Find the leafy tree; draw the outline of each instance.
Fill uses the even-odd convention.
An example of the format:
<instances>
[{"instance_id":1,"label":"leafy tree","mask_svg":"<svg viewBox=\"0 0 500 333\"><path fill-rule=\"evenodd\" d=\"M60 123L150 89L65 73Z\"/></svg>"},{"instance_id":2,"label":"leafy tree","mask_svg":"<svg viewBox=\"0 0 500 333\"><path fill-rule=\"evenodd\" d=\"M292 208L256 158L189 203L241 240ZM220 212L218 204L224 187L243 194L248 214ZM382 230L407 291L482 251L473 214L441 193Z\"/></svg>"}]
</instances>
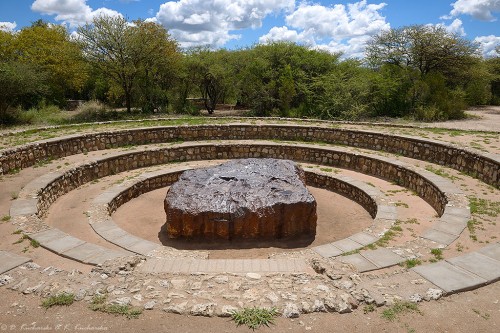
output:
<instances>
[{"instance_id":1,"label":"leafy tree","mask_svg":"<svg viewBox=\"0 0 500 333\"><path fill-rule=\"evenodd\" d=\"M51 87L47 91L47 96L54 102L61 105L65 105L65 98L82 89L88 78L88 67L82 56L81 50L78 44L71 39L65 28L61 26L48 24L41 21L37 21L30 27L24 28L14 36L14 60L31 65L46 73L47 84Z\"/></svg>"},{"instance_id":2,"label":"leafy tree","mask_svg":"<svg viewBox=\"0 0 500 333\"><path fill-rule=\"evenodd\" d=\"M10 108L22 102L22 99L33 94L43 94L46 90L44 85L45 75L37 70L33 65L16 62L0 62L0 122L4 124L15 122L15 115Z\"/></svg>"},{"instance_id":3,"label":"leafy tree","mask_svg":"<svg viewBox=\"0 0 500 333\"><path fill-rule=\"evenodd\" d=\"M136 21L131 24L123 17L98 16L91 23L79 28L78 33L86 57L120 87L124 95L127 111L131 111L133 91L138 82L138 77L143 76L143 95L147 103L152 103L151 97L152 93L148 88L151 82L160 82L160 72L169 62L169 57L177 51L177 47L164 28L158 24L150 22Z\"/></svg>"}]
</instances>

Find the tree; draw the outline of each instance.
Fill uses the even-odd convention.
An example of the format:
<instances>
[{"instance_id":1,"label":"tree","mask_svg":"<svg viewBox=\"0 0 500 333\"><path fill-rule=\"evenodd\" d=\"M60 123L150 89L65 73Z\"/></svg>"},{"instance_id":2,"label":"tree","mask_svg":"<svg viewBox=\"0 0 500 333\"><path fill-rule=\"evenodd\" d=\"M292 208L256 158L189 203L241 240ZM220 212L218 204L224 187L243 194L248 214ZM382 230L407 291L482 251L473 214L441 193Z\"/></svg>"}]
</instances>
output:
<instances>
[{"instance_id":1,"label":"tree","mask_svg":"<svg viewBox=\"0 0 500 333\"><path fill-rule=\"evenodd\" d=\"M383 75L393 73L398 73L398 80L402 83L398 89L394 90L395 95L389 97L391 109L382 110L383 114L391 115L396 114L404 115L411 111L416 118L424 118L428 120L456 118L463 117L467 97L464 92L472 75L470 69L480 61L477 45L455 34L449 33L443 26L428 26L418 25L384 31L372 39L368 44L366 51L368 64ZM479 96L482 88L469 86L470 95ZM407 105L406 109L402 110L392 109L392 107L399 107Z\"/></svg>"},{"instance_id":2,"label":"tree","mask_svg":"<svg viewBox=\"0 0 500 333\"><path fill-rule=\"evenodd\" d=\"M41 73L32 65L15 62L0 62L0 123L11 123L15 118L9 113L9 109L21 102L21 99L31 94L45 93L44 79L45 81L45 75Z\"/></svg>"},{"instance_id":3,"label":"tree","mask_svg":"<svg viewBox=\"0 0 500 333\"><path fill-rule=\"evenodd\" d=\"M46 73L47 84L51 87L47 91L48 97L58 104L65 105L65 98L82 89L88 77L88 67L83 57L79 46L70 36L64 27L57 25L52 25L41 21L37 21L30 27L25 28L15 35L14 50L15 48L15 56L14 60L31 65Z\"/></svg>"},{"instance_id":4,"label":"tree","mask_svg":"<svg viewBox=\"0 0 500 333\"><path fill-rule=\"evenodd\" d=\"M443 26L433 26L415 25L384 31L374 37L368 44L366 51L367 59L370 64L375 67L379 67L383 64L392 64L402 68L410 68L416 70L423 76L432 71L441 73L445 75L450 75L467 68L478 56L478 49L476 45L470 41L448 32Z\"/></svg>"},{"instance_id":5,"label":"tree","mask_svg":"<svg viewBox=\"0 0 500 333\"><path fill-rule=\"evenodd\" d=\"M100 16L95 18L91 24L87 24L78 29L79 39L82 44L85 56L121 88L124 95L127 112L131 110L133 91L140 75L144 75L146 90L150 80L156 79L157 70L166 65L164 57L168 58L177 52L177 47L164 28L157 24L152 22L136 21L131 24L123 17ZM149 101L150 92L149 90L145 92Z\"/></svg>"}]
</instances>

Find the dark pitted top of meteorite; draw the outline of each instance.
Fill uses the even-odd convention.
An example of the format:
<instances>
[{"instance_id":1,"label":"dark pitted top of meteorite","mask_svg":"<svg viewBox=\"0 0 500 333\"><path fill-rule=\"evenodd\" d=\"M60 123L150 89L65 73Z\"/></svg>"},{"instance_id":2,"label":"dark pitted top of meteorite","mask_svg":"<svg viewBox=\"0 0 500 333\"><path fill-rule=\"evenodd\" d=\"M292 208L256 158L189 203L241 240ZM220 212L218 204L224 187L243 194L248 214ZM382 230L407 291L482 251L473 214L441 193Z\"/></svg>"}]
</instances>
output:
<instances>
[{"instance_id":1,"label":"dark pitted top of meteorite","mask_svg":"<svg viewBox=\"0 0 500 333\"><path fill-rule=\"evenodd\" d=\"M314 198L305 187L305 173L295 162L288 160L271 159L267 158L263 159L250 158L230 161L217 166L185 171L177 182L170 187L165 200L169 202L170 207L180 209L190 213L211 212L238 214L244 208L255 211L281 203L287 204L301 202L315 202Z\"/></svg>"}]
</instances>

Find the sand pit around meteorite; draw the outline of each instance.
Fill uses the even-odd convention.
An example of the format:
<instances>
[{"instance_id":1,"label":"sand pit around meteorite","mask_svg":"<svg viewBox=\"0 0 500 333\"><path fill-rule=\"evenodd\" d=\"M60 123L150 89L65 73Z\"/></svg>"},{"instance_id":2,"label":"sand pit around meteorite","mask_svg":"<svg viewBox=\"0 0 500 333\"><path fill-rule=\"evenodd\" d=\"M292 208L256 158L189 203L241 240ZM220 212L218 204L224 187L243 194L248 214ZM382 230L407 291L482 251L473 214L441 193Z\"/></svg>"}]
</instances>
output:
<instances>
[{"instance_id":1,"label":"sand pit around meteorite","mask_svg":"<svg viewBox=\"0 0 500 333\"><path fill-rule=\"evenodd\" d=\"M314 236L317 222L316 202L305 186L305 172L293 161L266 158L262 159L250 158L231 161L215 166L185 171L169 189L164 202L166 217L166 228L167 237L176 239L180 238L198 240L255 240L292 239L304 236Z\"/></svg>"}]
</instances>

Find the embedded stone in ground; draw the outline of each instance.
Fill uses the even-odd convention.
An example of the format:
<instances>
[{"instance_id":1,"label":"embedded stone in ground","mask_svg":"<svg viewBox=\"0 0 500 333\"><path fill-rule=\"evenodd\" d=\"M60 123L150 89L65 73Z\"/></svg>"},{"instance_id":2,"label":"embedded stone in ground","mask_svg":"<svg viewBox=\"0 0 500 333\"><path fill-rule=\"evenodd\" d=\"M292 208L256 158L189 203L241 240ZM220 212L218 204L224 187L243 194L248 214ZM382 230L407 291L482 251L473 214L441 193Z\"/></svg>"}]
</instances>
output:
<instances>
[{"instance_id":1,"label":"embedded stone in ground","mask_svg":"<svg viewBox=\"0 0 500 333\"><path fill-rule=\"evenodd\" d=\"M311 236L315 234L317 218L316 209L316 202L305 186L305 173L296 163L286 160L251 158L231 161L214 167L185 171L177 182L170 187L164 202L164 207L167 215L166 230L169 238L232 239L261 239L292 238L307 235Z\"/></svg>"}]
</instances>

